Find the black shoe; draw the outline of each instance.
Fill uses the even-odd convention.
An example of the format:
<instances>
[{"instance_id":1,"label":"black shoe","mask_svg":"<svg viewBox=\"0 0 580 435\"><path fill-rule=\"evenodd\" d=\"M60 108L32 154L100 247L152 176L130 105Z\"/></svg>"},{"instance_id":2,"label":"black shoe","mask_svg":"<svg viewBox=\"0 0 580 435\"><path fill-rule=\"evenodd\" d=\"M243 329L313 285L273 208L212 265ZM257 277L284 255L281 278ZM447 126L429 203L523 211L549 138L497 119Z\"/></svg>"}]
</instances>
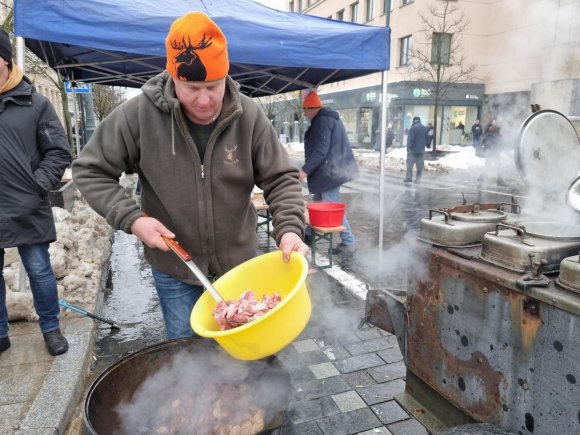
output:
<instances>
[{"instance_id":1,"label":"black shoe","mask_svg":"<svg viewBox=\"0 0 580 435\"><path fill-rule=\"evenodd\" d=\"M60 355L65 353L68 349L68 343L65 337L61 334L60 329L58 329L50 332L43 333L44 340L47 346L49 353L54 356Z\"/></svg>"},{"instance_id":2,"label":"black shoe","mask_svg":"<svg viewBox=\"0 0 580 435\"><path fill-rule=\"evenodd\" d=\"M0 353L1 353L8 349L11 345L9 337L7 336L8 337L4 337L0 338Z\"/></svg>"},{"instance_id":3,"label":"black shoe","mask_svg":"<svg viewBox=\"0 0 580 435\"><path fill-rule=\"evenodd\" d=\"M342 243L340 243L337 247L333 248L332 251L333 255L338 255L347 254L345 255L353 254L356 250L356 245L346 245Z\"/></svg>"},{"instance_id":4,"label":"black shoe","mask_svg":"<svg viewBox=\"0 0 580 435\"><path fill-rule=\"evenodd\" d=\"M306 234L303 240L306 245L311 246L312 240L312 236Z\"/></svg>"},{"instance_id":5,"label":"black shoe","mask_svg":"<svg viewBox=\"0 0 580 435\"><path fill-rule=\"evenodd\" d=\"M506 187L507 185L507 184L503 179L499 178L497 178L497 186Z\"/></svg>"},{"instance_id":6,"label":"black shoe","mask_svg":"<svg viewBox=\"0 0 580 435\"><path fill-rule=\"evenodd\" d=\"M414 183L416 184L420 184L421 183L421 179L420 178L416 178L418 179L415 179Z\"/></svg>"},{"instance_id":7,"label":"black shoe","mask_svg":"<svg viewBox=\"0 0 580 435\"><path fill-rule=\"evenodd\" d=\"M404 179L403 182L406 183L411 183L412 181L412 179Z\"/></svg>"}]
</instances>

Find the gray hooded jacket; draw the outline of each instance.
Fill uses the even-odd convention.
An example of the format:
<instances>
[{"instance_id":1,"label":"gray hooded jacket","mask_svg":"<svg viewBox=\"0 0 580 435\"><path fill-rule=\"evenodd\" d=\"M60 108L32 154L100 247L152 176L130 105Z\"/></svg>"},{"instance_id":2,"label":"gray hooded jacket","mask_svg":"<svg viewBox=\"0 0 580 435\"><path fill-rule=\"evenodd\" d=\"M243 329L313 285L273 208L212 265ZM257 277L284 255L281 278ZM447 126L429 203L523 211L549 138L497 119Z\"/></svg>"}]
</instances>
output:
<instances>
[{"instance_id":1,"label":"gray hooded jacket","mask_svg":"<svg viewBox=\"0 0 580 435\"><path fill-rule=\"evenodd\" d=\"M129 232L133 222L145 212L160 221L176 234L176 238L204 273L222 274L255 255L257 247L256 227L257 215L249 199L255 184L262 189L273 217L273 236L278 244L285 232L294 232L302 237L304 229L304 202L298 178L298 169L292 165L271 124L255 102L240 94L234 81L228 77L222 110L208 142L203 161L189 132L183 111L175 95L173 79L165 71L146 83L142 89L143 93L117 108L101 123L73 166L73 179L87 202L115 228ZM199 283L174 254L145 246L146 257L154 268L189 283ZM142 188L141 207L127 195L118 181L123 171L137 169Z\"/></svg>"}]
</instances>

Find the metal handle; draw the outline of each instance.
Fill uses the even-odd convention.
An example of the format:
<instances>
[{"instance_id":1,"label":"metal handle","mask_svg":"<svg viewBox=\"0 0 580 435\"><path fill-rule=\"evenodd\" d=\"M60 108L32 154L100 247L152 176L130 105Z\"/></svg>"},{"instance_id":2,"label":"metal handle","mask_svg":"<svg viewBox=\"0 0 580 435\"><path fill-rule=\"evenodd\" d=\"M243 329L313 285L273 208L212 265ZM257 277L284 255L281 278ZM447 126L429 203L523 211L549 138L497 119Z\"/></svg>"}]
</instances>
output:
<instances>
[{"instance_id":1,"label":"metal handle","mask_svg":"<svg viewBox=\"0 0 580 435\"><path fill-rule=\"evenodd\" d=\"M188 267L195 275L199 279L202 284L209 292L215 300L219 302L224 300L223 299L206 276L193 261L191 256L186 252L176 240L169 238L165 236L161 236L170 249L183 261L186 262Z\"/></svg>"},{"instance_id":2,"label":"metal handle","mask_svg":"<svg viewBox=\"0 0 580 435\"><path fill-rule=\"evenodd\" d=\"M444 215L444 219L445 223L451 226L455 225L449 221L450 219L450 215L447 211L439 209L430 209L429 214L429 218L431 221L433 213L439 213L443 215Z\"/></svg>"},{"instance_id":3,"label":"metal handle","mask_svg":"<svg viewBox=\"0 0 580 435\"><path fill-rule=\"evenodd\" d=\"M529 246L534 246L533 244L526 241L525 242L526 233L527 235L526 230L524 226L519 227L521 226L512 225L504 223L497 223L496 225L495 232L495 236L498 236L499 228L499 227L503 227L507 229L511 229L515 231L517 236L519 236L520 240L521 243L526 245Z\"/></svg>"}]
</instances>

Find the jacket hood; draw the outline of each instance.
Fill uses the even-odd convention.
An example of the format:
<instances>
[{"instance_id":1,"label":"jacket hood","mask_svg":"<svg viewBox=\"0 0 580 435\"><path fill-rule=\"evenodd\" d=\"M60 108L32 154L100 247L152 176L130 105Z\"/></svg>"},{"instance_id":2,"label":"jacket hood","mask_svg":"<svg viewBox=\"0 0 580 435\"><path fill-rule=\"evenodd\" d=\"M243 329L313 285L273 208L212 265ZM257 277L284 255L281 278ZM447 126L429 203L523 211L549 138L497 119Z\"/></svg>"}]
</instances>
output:
<instances>
[{"instance_id":1,"label":"jacket hood","mask_svg":"<svg viewBox=\"0 0 580 435\"><path fill-rule=\"evenodd\" d=\"M326 108L323 107L318 113L316 116L317 117L322 117L326 116L338 120L340 119L338 112L335 111L330 109Z\"/></svg>"},{"instance_id":2,"label":"jacket hood","mask_svg":"<svg viewBox=\"0 0 580 435\"><path fill-rule=\"evenodd\" d=\"M141 89L143 93L157 108L163 112L169 113L178 109L180 105L175 93L175 88L173 79L166 70L152 78L143 85ZM220 117L230 116L241 107L240 102L240 98L236 83L231 77L226 76L226 89L224 99L224 103Z\"/></svg>"}]
</instances>

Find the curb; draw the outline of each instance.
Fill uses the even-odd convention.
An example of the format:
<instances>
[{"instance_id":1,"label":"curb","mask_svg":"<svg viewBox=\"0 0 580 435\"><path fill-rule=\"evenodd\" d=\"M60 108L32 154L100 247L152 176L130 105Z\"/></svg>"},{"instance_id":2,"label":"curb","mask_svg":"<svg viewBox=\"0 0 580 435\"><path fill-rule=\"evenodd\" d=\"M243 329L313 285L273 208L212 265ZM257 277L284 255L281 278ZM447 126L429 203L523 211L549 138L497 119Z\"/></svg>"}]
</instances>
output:
<instances>
[{"instance_id":1,"label":"curb","mask_svg":"<svg viewBox=\"0 0 580 435\"><path fill-rule=\"evenodd\" d=\"M88 378L91 361L91 355L94 344L96 328L92 320L79 319L82 321L72 323L66 326L65 330L67 339L69 343L69 349L67 353L55 359L45 380L24 420L16 434L20 435L29 434L64 434L80 399L84 393L84 386L86 378Z\"/></svg>"},{"instance_id":2,"label":"curb","mask_svg":"<svg viewBox=\"0 0 580 435\"><path fill-rule=\"evenodd\" d=\"M19 430L14 433L18 435L56 435L65 433L80 405L82 416L82 406L81 401L85 393L86 382L89 378L91 373L92 355L95 344L97 327L91 318L77 317L62 322L63 332L69 343L69 349L65 354L55 358L48 373ZM99 286L95 302L95 311L100 314L109 271L109 258L102 268Z\"/></svg>"}]
</instances>

